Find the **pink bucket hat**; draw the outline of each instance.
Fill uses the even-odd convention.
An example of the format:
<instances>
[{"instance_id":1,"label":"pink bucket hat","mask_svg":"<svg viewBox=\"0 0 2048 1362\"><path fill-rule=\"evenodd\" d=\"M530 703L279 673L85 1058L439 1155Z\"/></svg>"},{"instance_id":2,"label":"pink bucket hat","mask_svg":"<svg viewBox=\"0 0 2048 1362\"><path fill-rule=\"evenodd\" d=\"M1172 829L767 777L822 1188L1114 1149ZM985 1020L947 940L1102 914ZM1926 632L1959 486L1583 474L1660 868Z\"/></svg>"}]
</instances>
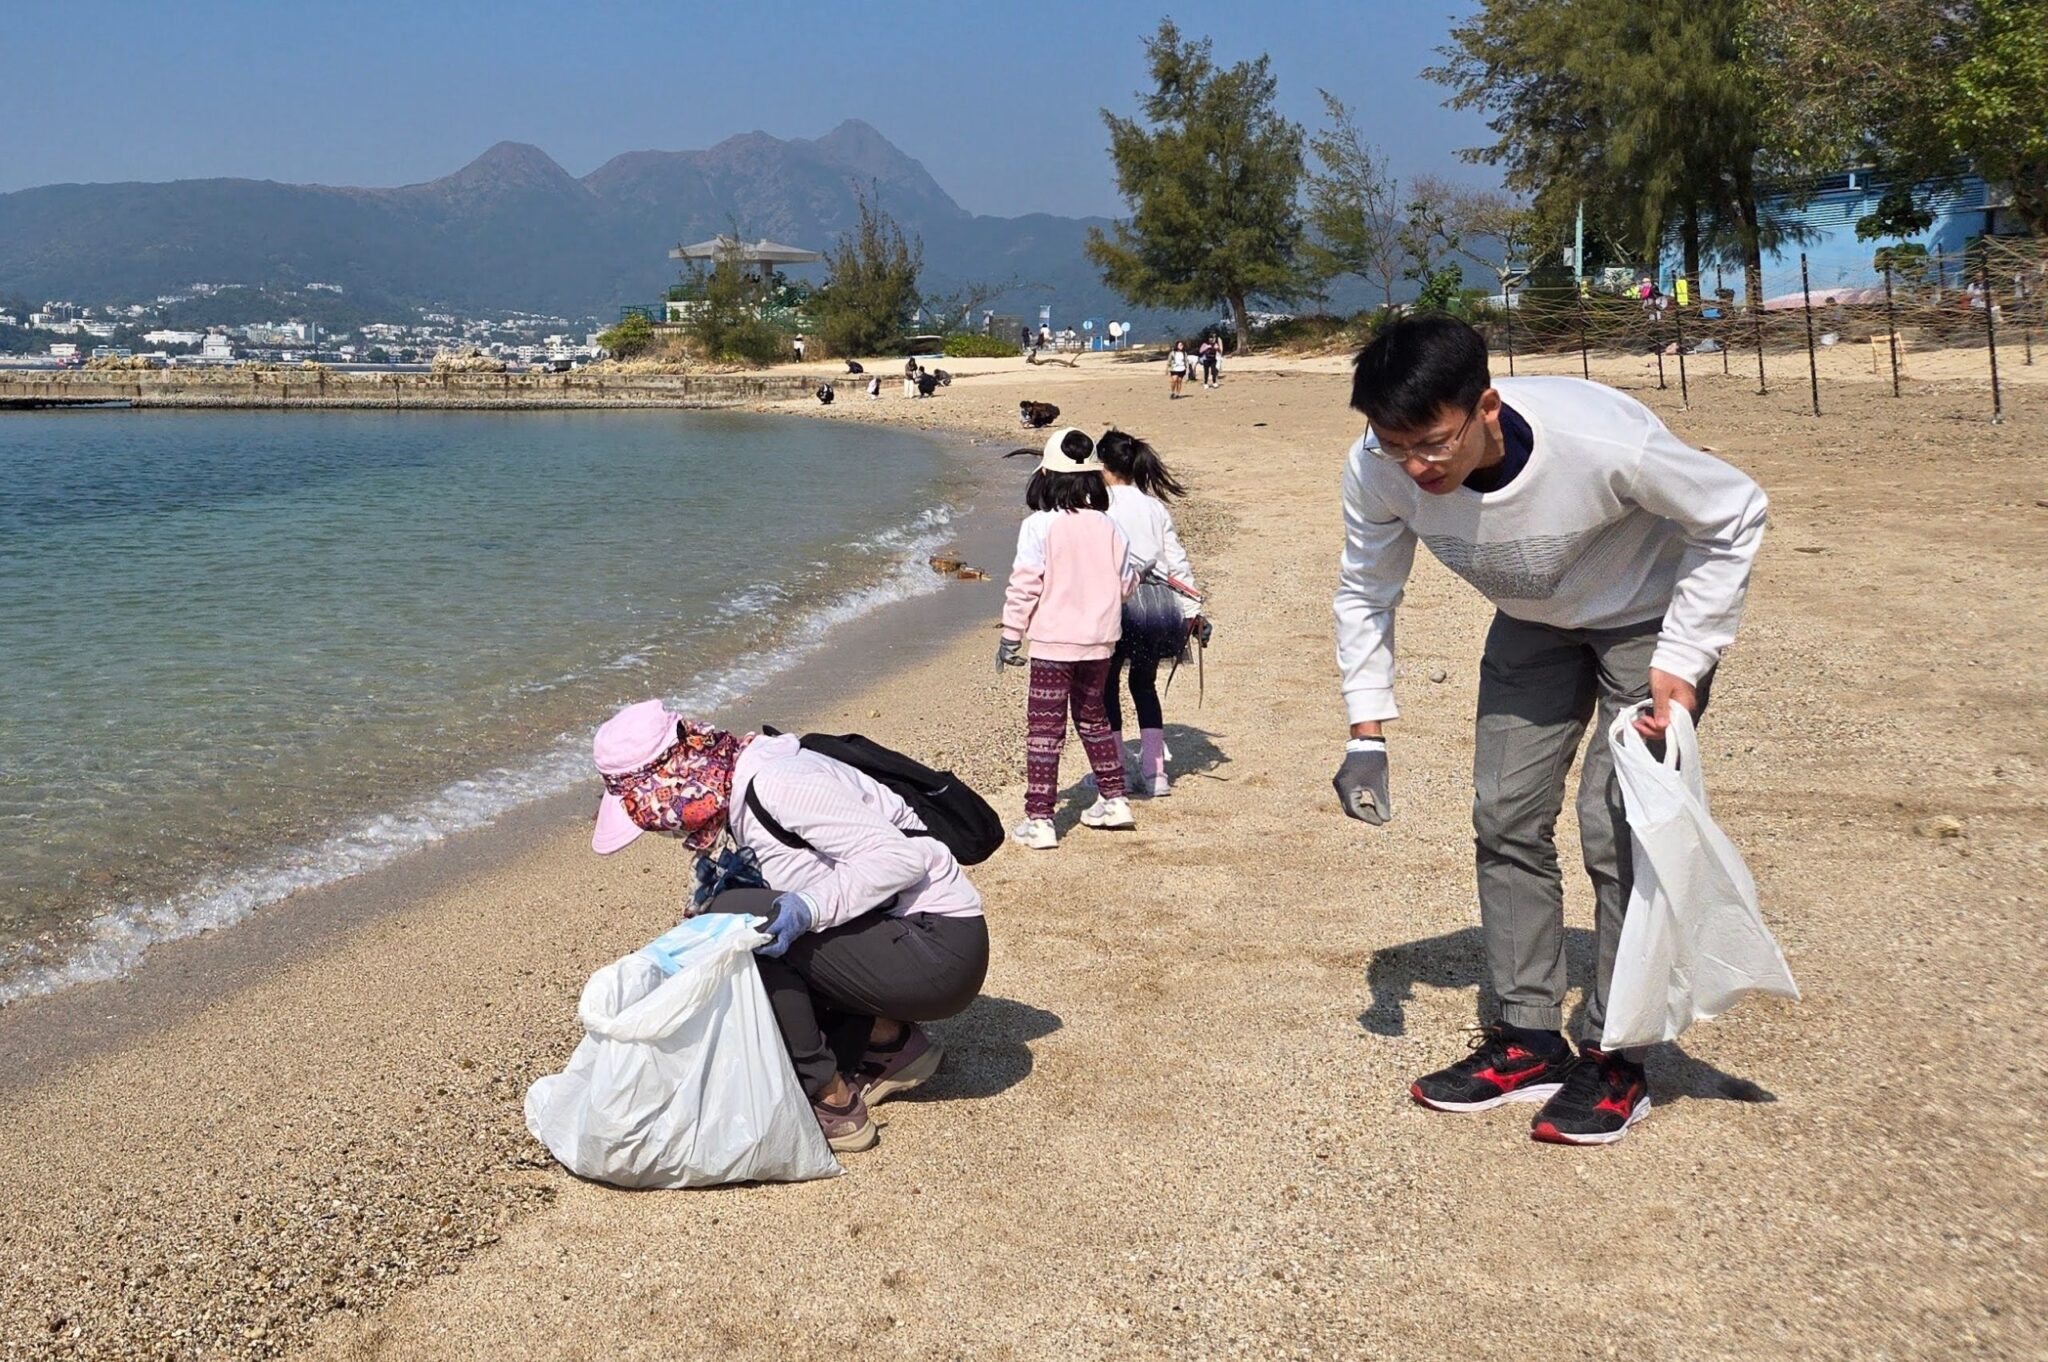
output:
<instances>
[{"instance_id":1,"label":"pink bucket hat","mask_svg":"<svg viewBox=\"0 0 2048 1362\"><path fill-rule=\"evenodd\" d=\"M645 830L629 814L620 793L612 789L621 779L652 771L679 743L680 716L668 711L660 700L649 700L623 708L597 730L592 747L596 769L606 780L606 791L599 806L592 843L594 852L609 854L625 847Z\"/></svg>"},{"instance_id":2,"label":"pink bucket hat","mask_svg":"<svg viewBox=\"0 0 2048 1362\"><path fill-rule=\"evenodd\" d=\"M592 849L603 855L623 848L644 831L675 833L692 851L704 852L716 843L726 827L727 807L738 757L754 735L739 735L676 715L656 699L625 707L598 729L593 745L593 757L606 789L598 810Z\"/></svg>"}]
</instances>

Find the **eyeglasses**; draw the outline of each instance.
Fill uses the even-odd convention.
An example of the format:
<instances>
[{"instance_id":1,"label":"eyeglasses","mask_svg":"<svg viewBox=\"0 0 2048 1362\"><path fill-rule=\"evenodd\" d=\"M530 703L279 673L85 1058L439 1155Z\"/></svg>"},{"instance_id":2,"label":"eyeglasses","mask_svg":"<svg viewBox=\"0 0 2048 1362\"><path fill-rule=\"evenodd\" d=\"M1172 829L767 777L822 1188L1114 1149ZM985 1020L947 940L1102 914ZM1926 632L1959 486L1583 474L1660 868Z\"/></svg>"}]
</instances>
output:
<instances>
[{"instance_id":1,"label":"eyeglasses","mask_svg":"<svg viewBox=\"0 0 2048 1362\"><path fill-rule=\"evenodd\" d=\"M1409 445L1390 445L1383 441L1366 447L1373 455L1391 462L1403 463L1412 458L1433 466L1450 462L1477 412L1476 405L1467 415L1455 434L1447 440Z\"/></svg>"}]
</instances>

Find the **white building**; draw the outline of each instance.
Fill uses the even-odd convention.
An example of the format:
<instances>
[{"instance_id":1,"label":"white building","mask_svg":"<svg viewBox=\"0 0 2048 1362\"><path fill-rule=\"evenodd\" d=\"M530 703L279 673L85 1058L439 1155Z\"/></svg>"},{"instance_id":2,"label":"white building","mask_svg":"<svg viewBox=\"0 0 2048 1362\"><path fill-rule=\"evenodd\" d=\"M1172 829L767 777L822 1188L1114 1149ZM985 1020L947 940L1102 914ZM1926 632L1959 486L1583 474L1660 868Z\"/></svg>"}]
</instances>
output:
<instances>
[{"instance_id":1,"label":"white building","mask_svg":"<svg viewBox=\"0 0 2048 1362\"><path fill-rule=\"evenodd\" d=\"M171 330L154 330L144 334L143 341L147 344L157 346L197 346L202 344L205 338L205 333L197 331Z\"/></svg>"},{"instance_id":2,"label":"white building","mask_svg":"<svg viewBox=\"0 0 2048 1362\"><path fill-rule=\"evenodd\" d=\"M227 335L209 334L203 338L200 355L202 359L212 361L231 361L236 357L232 341Z\"/></svg>"}]
</instances>

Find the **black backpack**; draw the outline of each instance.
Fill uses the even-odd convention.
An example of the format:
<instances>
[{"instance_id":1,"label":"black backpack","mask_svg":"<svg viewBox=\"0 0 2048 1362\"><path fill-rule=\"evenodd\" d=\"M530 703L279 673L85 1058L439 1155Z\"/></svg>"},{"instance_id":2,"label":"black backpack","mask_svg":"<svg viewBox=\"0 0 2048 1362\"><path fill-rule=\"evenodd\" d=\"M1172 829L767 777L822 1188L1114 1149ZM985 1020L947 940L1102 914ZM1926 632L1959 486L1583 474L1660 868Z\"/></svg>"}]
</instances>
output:
<instances>
[{"instance_id":1,"label":"black backpack","mask_svg":"<svg viewBox=\"0 0 2048 1362\"><path fill-rule=\"evenodd\" d=\"M975 865L987 860L1004 842L1004 829L996 812L977 792L949 771L936 771L905 755L861 735L804 734L800 739L802 748L840 762L863 773L901 797L926 830L922 833L906 830L905 836L931 836L945 845L961 865ZM775 839L792 848L811 849L809 843L783 826L763 806L750 783L745 802L749 811ZM778 736L776 728L763 726L763 735Z\"/></svg>"}]
</instances>

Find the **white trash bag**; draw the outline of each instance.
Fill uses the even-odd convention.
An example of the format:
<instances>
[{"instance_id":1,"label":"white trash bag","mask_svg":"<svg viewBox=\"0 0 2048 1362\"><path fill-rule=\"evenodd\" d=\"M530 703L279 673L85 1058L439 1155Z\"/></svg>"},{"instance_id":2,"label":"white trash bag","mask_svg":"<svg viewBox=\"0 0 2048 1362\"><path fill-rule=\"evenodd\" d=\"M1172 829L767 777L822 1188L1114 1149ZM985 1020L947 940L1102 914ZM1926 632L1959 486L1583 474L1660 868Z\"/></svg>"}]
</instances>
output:
<instances>
[{"instance_id":1,"label":"white trash bag","mask_svg":"<svg viewBox=\"0 0 2048 1362\"><path fill-rule=\"evenodd\" d=\"M682 1188L748 1181L801 1181L841 1173L791 1066L753 960L752 949L768 939L745 914L708 914L689 919L647 947L593 973L581 996L578 1013L586 1031L563 1073L536 1080L524 1102L527 1127L569 1170L588 1178L629 1188Z\"/></svg>"},{"instance_id":2,"label":"white trash bag","mask_svg":"<svg viewBox=\"0 0 2048 1362\"><path fill-rule=\"evenodd\" d=\"M1632 722L1650 707L1644 703L1617 716L1608 733L1630 832L1634 878L1607 996L1602 1048L1609 1049L1673 1040L1695 1021L1718 1017L1748 992L1763 992L1796 999L1801 996L1778 947L1762 921L1755 884L1739 852L1709 817L1694 723L1681 705L1670 706L1664 761L1653 757Z\"/></svg>"}]
</instances>

